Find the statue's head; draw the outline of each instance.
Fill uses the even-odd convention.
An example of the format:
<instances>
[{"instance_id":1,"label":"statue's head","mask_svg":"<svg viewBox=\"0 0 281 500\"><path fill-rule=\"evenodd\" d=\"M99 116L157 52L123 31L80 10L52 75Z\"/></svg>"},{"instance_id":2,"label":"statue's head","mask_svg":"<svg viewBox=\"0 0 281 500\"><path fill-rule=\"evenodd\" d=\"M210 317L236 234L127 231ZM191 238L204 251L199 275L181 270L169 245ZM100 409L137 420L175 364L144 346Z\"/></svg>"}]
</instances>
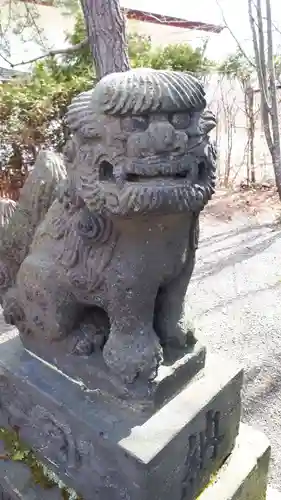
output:
<instances>
[{"instance_id":1,"label":"statue's head","mask_svg":"<svg viewBox=\"0 0 281 500\"><path fill-rule=\"evenodd\" d=\"M91 209L102 208L114 214L126 215L151 212L160 213L187 211L199 212L213 195L214 186L216 153L207 135L216 124L215 119L211 112L204 111L206 105L204 89L200 81L191 74L169 71L158 71L150 69L136 69L122 73L114 73L104 77L93 90L81 94L75 98L69 108L66 119L73 134L65 153L69 177L84 200Z\"/></svg>"}]
</instances>

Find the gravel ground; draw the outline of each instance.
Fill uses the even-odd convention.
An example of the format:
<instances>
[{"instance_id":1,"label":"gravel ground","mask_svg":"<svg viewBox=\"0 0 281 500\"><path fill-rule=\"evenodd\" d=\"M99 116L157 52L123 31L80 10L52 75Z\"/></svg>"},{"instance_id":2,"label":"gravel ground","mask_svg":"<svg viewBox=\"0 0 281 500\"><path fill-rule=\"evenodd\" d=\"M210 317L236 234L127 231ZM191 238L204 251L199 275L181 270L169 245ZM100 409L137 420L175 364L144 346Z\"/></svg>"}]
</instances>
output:
<instances>
[{"instance_id":1,"label":"gravel ground","mask_svg":"<svg viewBox=\"0 0 281 500\"><path fill-rule=\"evenodd\" d=\"M254 219L241 218L226 223L208 215L203 218L201 226L201 235L196 267L188 292L187 304L191 317L198 329L198 337L208 346L209 352L220 352L223 358L231 358L238 361L245 368L245 379L243 395L243 421L248 423L264 431L270 440L272 447L272 460L270 476L270 485L281 489L281 310L281 228L266 220L258 221Z\"/></svg>"}]
</instances>

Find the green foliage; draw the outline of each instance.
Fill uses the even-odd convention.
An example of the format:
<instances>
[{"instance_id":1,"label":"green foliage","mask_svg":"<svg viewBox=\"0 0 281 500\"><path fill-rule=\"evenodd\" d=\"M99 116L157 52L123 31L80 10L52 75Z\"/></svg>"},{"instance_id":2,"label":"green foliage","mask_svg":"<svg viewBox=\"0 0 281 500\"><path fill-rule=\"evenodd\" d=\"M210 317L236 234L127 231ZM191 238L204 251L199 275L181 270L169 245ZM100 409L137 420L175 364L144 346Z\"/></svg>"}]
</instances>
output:
<instances>
[{"instance_id":1,"label":"green foliage","mask_svg":"<svg viewBox=\"0 0 281 500\"><path fill-rule=\"evenodd\" d=\"M82 74L89 71L89 67L92 75L93 62L89 47L87 46L79 50L69 54L66 54L63 61L65 66L69 65L69 69L73 70L77 75L77 73ZM76 20L73 33L67 35L66 39L70 46L74 46L80 43L86 39L86 33L84 19L80 11L76 16Z\"/></svg>"},{"instance_id":2,"label":"green foliage","mask_svg":"<svg viewBox=\"0 0 281 500\"><path fill-rule=\"evenodd\" d=\"M213 64L208 59L204 57L204 47L193 49L189 44L171 44L164 47L153 47L150 38L148 37L136 34L131 34L128 38L129 55L132 67L151 67L155 69L167 69L179 71L188 71L201 73L210 70Z\"/></svg>"},{"instance_id":3,"label":"green foliage","mask_svg":"<svg viewBox=\"0 0 281 500\"><path fill-rule=\"evenodd\" d=\"M239 50L234 53L229 56L217 67L217 71L221 73L228 78L237 78L241 83L245 87L247 87L252 78L257 78L256 72L255 63L253 59L248 59L244 53ZM277 82L281 80L281 56L277 54L274 57L274 61L276 77Z\"/></svg>"},{"instance_id":4,"label":"green foliage","mask_svg":"<svg viewBox=\"0 0 281 500\"><path fill-rule=\"evenodd\" d=\"M274 58L275 72L276 76L276 80L279 82L281 82L281 57L280 55L276 55Z\"/></svg>"},{"instance_id":5,"label":"green foliage","mask_svg":"<svg viewBox=\"0 0 281 500\"><path fill-rule=\"evenodd\" d=\"M155 69L171 69L181 71L204 72L210 69L213 64L204 57L205 47L193 49L189 44L180 44L168 45L164 47L153 47L150 37L131 32L128 36L128 47L130 62L132 68L141 67L151 67ZM75 67L75 71L82 71L92 65L92 60L89 48L86 47L65 57L65 61L73 67ZM86 34L84 21L81 11L76 15L76 22L74 32L67 37L68 42L72 45L76 45L86 38Z\"/></svg>"},{"instance_id":6,"label":"green foliage","mask_svg":"<svg viewBox=\"0 0 281 500\"><path fill-rule=\"evenodd\" d=\"M4 148L9 156L11 149L9 145L13 143L23 150L28 150L41 145L45 145L60 150L65 142L66 127L63 119L67 106L75 95L92 87L95 81L93 65L89 48L87 46L78 50L64 54L59 57L50 57L34 65L32 73L29 78L13 80L0 85L0 163ZM210 69L210 63L204 56L204 50L198 48L194 50L187 44L177 45L169 45L163 48L159 47L153 47L150 38L132 33L128 38L129 54L132 67L151 67L157 69L170 69L203 73ZM71 46L77 45L86 38L84 20L80 11L76 17L76 24L73 32L67 36L67 40Z\"/></svg>"},{"instance_id":7,"label":"green foliage","mask_svg":"<svg viewBox=\"0 0 281 500\"><path fill-rule=\"evenodd\" d=\"M91 81L89 71L82 74L72 74L68 68L62 69L53 58L43 63L37 63L30 79L5 83L0 88L0 120L1 142L14 142L26 145L38 145L43 144L60 149L64 141L64 129L63 116L69 103L74 95L90 87Z\"/></svg>"},{"instance_id":8,"label":"green foliage","mask_svg":"<svg viewBox=\"0 0 281 500\"><path fill-rule=\"evenodd\" d=\"M192 47L186 44L176 44L174 45L169 45L163 48L158 48L151 51L149 65L155 69L167 69L179 71L204 72L210 69L211 63L207 59L203 57L202 52L200 48L192 49Z\"/></svg>"},{"instance_id":9,"label":"green foliage","mask_svg":"<svg viewBox=\"0 0 281 500\"><path fill-rule=\"evenodd\" d=\"M249 60L245 56L239 49L236 53L232 54L224 61L218 66L218 71L224 75L228 78L232 78L236 77L242 84L247 84L253 74L254 70L254 64Z\"/></svg>"}]
</instances>

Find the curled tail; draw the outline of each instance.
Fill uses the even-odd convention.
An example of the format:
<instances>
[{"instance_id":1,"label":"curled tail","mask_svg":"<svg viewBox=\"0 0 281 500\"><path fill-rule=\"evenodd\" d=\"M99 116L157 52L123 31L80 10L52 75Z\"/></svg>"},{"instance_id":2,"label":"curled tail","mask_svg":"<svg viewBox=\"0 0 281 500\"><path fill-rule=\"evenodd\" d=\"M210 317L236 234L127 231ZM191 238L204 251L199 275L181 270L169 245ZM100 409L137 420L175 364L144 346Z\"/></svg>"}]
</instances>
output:
<instances>
[{"instance_id":1,"label":"curled tail","mask_svg":"<svg viewBox=\"0 0 281 500\"><path fill-rule=\"evenodd\" d=\"M33 168L29 174L20 193L19 199L17 203L10 207L10 211L11 215L6 224L1 227L1 217L0 220L0 228L1 232L0 243L0 298L15 282L18 271L23 261L28 254L36 229L44 219L48 211L57 195L57 190L60 183L65 180L67 176L65 167L61 156L51 151L45 150L41 150L38 155Z\"/></svg>"}]
</instances>

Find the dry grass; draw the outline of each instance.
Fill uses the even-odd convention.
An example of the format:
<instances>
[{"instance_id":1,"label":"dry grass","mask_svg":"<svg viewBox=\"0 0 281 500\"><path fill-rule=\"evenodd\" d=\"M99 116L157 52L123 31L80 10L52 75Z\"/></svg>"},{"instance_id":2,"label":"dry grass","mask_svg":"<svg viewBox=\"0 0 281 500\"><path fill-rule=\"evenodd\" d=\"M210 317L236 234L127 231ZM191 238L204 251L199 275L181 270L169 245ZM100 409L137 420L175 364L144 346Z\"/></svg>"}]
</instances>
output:
<instances>
[{"instance_id":1,"label":"dry grass","mask_svg":"<svg viewBox=\"0 0 281 500\"><path fill-rule=\"evenodd\" d=\"M204 211L205 215L211 215L225 221L231 220L240 213L242 213L250 217L257 216L261 214L265 215L266 213L271 216L277 217L280 216L281 208L281 204L275 187L270 185L262 185L255 188L247 189L243 186L235 190L218 189L215 195Z\"/></svg>"}]
</instances>

